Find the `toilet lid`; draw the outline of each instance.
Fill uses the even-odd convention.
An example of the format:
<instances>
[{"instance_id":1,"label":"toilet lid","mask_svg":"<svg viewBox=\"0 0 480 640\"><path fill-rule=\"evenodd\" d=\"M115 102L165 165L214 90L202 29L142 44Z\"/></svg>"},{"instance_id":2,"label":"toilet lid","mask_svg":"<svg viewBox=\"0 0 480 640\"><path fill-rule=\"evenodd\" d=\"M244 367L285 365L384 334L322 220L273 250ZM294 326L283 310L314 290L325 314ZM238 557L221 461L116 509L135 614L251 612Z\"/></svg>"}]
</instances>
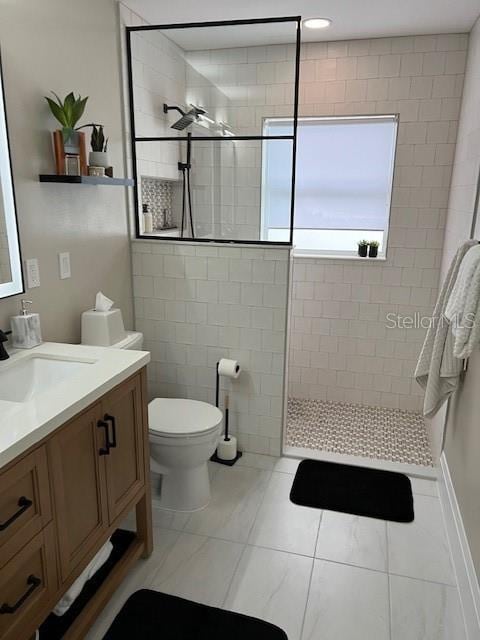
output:
<instances>
[{"instance_id":1,"label":"toilet lid","mask_svg":"<svg viewBox=\"0 0 480 640\"><path fill-rule=\"evenodd\" d=\"M149 421L149 430L158 433L165 435L190 435L204 433L218 426L222 419L222 412L214 406L204 402L194 400L165 398L157 398L150 402L148 407Z\"/></svg>"}]
</instances>

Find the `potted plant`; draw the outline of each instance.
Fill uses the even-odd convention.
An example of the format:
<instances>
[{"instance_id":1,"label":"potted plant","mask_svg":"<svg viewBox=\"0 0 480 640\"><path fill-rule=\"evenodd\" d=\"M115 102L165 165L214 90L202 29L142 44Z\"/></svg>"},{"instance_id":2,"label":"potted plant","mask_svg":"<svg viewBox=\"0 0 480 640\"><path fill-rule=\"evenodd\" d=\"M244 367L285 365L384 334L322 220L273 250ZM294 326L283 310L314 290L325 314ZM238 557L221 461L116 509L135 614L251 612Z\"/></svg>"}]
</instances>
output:
<instances>
[{"instance_id":1,"label":"potted plant","mask_svg":"<svg viewBox=\"0 0 480 640\"><path fill-rule=\"evenodd\" d=\"M49 97L45 97L50 107L51 111L54 116L62 126L62 131L63 139L66 151L68 146L79 146L76 143L78 132L75 127L78 122L83 115L88 97L82 98L81 96L75 97L74 93L70 92L62 102L57 94L52 91L57 101L56 102Z\"/></svg>"},{"instance_id":2,"label":"potted plant","mask_svg":"<svg viewBox=\"0 0 480 640\"><path fill-rule=\"evenodd\" d=\"M369 242L369 247L368 256L371 258L375 258L378 256L378 252L379 242L377 241L373 241Z\"/></svg>"},{"instance_id":3,"label":"potted plant","mask_svg":"<svg viewBox=\"0 0 480 640\"><path fill-rule=\"evenodd\" d=\"M66 157L73 156L78 156L78 160L82 174L86 174L86 155L84 135L76 126L84 112L88 97L82 98L79 94L77 98L72 91L62 100L56 93L52 92L56 101L46 96L45 98L53 115L61 125L61 130L58 130L53 133L57 173L62 174L66 173Z\"/></svg>"},{"instance_id":4,"label":"potted plant","mask_svg":"<svg viewBox=\"0 0 480 640\"><path fill-rule=\"evenodd\" d=\"M369 244L367 240L360 240L358 243L358 255L361 257L367 257L367 253Z\"/></svg>"},{"instance_id":5,"label":"potted plant","mask_svg":"<svg viewBox=\"0 0 480 640\"><path fill-rule=\"evenodd\" d=\"M94 166L107 168L110 167L107 153L108 139L105 139L103 125L97 125L93 124L92 127L93 127L91 137L91 148L92 150L89 154L89 166Z\"/></svg>"}]
</instances>

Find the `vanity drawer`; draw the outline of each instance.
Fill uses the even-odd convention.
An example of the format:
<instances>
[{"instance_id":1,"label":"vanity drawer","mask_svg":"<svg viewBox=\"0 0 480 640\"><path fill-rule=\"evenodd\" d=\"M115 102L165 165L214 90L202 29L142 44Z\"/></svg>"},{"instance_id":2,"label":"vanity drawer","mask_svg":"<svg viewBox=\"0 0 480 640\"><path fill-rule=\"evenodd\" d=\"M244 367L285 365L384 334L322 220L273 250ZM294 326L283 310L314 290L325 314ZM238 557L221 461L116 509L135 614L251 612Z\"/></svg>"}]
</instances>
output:
<instances>
[{"instance_id":1,"label":"vanity drawer","mask_svg":"<svg viewBox=\"0 0 480 640\"><path fill-rule=\"evenodd\" d=\"M52 519L52 513L48 473L46 447L42 446L20 460L5 471L0 473L0 567L6 563Z\"/></svg>"},{"instance_id":2,"label":"vanity drawer","mask_svg":"<svg viewBox=\"0 0 480 640\"><path fill-rule=\"evenodd\" d=\"M53 522L35 536L21 551L4 566L0 572L0 639L5 640L16 640L26 637L26 633L32 633L31 625L36 625L41 622L42 612L54 595L57 589L56 557L55 552L54 531Z\"/></svg>"}]
</instances>

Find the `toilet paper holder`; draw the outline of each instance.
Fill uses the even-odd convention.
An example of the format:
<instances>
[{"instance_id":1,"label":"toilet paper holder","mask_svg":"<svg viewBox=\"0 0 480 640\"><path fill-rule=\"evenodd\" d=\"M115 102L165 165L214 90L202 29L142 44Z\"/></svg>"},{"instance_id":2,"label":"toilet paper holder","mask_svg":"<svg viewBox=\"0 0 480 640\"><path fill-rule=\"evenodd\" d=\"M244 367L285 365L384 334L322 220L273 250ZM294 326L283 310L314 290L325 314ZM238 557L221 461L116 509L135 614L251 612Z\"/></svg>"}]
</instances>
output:
<instances>
[{"instance_id":1,"label":"toilet paper holder","mask_svg":"<svg viewBox=\"0 0 480 640\"><path fill-rule=\"evenodd\" d=\"M223 359L216 363L216 380L215 403L217 408L219 408L220 375L224 375L233 379L237 379L240 374L241 370L239 363L235 361ZM242 457L242 452L237 449L235 457L229 460L218 457L217 449L209 460L229 466L233 466L240 457ZM230 442L229 429L229 397L226 395L225 418L225 433L221 440L225 442Z\"/></svg>"}]
</instances>

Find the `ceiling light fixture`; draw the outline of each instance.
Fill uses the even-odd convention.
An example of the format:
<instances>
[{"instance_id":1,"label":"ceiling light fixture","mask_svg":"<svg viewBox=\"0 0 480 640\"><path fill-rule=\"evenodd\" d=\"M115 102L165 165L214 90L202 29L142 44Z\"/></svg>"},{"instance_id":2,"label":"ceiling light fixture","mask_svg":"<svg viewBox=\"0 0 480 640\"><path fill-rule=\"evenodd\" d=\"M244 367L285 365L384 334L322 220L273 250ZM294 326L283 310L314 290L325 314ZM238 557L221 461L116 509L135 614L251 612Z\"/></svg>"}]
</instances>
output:
<instances>
[{"instance_id":1,"label":"ceiling light fixture","mask_svg":"<svg viewBox=\"0 0 480 640\"><path fill-rule=\"evenodd\" d=\"M326 18L311 18L303 20L303 24L306 28L313 29L321 29L326 28L330 26L333 20Z\"/></svg>"}]
</instances>

